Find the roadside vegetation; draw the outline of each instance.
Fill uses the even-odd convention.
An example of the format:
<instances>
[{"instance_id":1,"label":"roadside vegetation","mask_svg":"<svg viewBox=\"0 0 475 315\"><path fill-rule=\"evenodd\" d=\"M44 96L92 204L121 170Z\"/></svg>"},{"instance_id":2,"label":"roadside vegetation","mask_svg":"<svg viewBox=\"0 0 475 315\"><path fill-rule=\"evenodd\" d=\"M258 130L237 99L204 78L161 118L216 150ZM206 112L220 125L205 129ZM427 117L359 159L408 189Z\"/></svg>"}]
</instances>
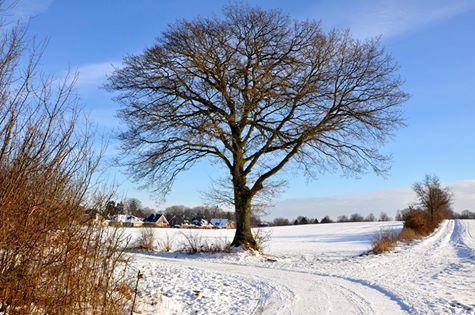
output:
<instances>
[{"instance_id":1,"label":"roadside vegetation","mask_svg":"<svg viewBox=\"0 0 475 315\"><path fill-rule=\"evenodd\" d=\"M74 77L59 82L42 73L39 68L41 48L29 46L25 29L20 26L0 22L0 236L0 314L123 314L128 305L128 283L124 272L127 262L121 250L122 240L119 232L94 226L85 214L85 209L91 207L100 208L104 206L101 192L91 185L102 155L93 142L93 131L87 123L82 121L73 87ZM4 9L1 1L0 10Z\"/></svg>"},{"instance_id":2,"label":"roadside vegetation","mask_svg":"<svg viewBox=\"0 0 475 315\"><path fill-rule=\"evenodd\" d=\"M418 200L412 205L398 214L404 223L403 227L399 234L389 231L383 231L374 239L372 251L377 254L392 250L396 245L398 241L412 241L429 235L434 232L443 220L453 218L454 214L451 207L453 197L448 187L442 187L439 178L433 175L426 175L424 180L413 185L413 189L417 196Z\"/></svg>"}]
</instances>

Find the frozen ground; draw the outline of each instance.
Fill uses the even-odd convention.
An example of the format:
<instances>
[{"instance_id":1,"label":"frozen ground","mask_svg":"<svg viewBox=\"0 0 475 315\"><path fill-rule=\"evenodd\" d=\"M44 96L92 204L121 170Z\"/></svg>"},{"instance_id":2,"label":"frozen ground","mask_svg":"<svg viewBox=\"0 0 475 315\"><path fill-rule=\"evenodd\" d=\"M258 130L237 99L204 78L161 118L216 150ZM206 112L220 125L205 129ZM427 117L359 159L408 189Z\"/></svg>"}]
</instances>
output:
<instances>
[{"instance_id":1,"label":"frozen ground","mask_svg":"<svg viewBox=\"0 0 475 315\"><path fill-rule=\"evenodd\" d=\"M133 253L134 267L145 274L140 284L138 312L142 314L244 314L455 314L475 314L475 220L445 221L433 235L409 246L403 244L390 253L379 255L360 255L369 249L373 237L382 229L400 229L400 223L391 222L379 223L341 223L269 228L271 239L266 256L254 256L244 253L208 255L191 255L172 253ZM224 230L200 231L201 236L217 241L232 240L233 231ZM173 235L176 245L180 242L182 230L168 229L156 229L157 238L164 238L165 234ZM130 229L126 231L136 237L140 229Z\"/></svg>"}]
</instances>

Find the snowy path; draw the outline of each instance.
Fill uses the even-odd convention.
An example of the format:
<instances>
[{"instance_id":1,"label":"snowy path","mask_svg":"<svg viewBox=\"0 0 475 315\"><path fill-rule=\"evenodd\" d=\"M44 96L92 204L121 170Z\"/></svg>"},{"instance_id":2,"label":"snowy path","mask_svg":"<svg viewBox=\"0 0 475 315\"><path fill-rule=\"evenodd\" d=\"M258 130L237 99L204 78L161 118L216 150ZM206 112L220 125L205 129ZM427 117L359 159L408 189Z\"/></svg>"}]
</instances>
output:
<instances>
[{"instance_id":1,"label":"snowy path","mask_svg":"<svg viewBox=\"0 0 475 315\"><path fill-rule=\"evenodd\" d=\"M140 260L155 260L156 263L195 268L201 272L212 271L226 276L234 275L251 282L257 280L267 282L273 290L266 300L255 310L262 314L381 314L384 310L385 314L399 314L403 313L399 305L380 292L364 285L337 277L320 275L307 272L299 272L255 266L250 266L227 264L220 264L206 261L160 258L140 255ZM245 310L239 314L246 314Z\"/></svg>"},{"instance_id":2,"label":"snowy path","mask_svg":"<svg viewBox=\"0 0 475 315\"><path fill-rule=\"evenodd\" d=\"M404 313L417 314L475 314L475 221L457 221L445 221L433 235L410 246L403 245L394 252L377 256L373 255L339 259L317 256L311 257L307 254L282 257L276 262L269 262L264 259L237 259L231 255L217 258L201 257L188 259L135 254L138 264L146 267L152 273L161 268L175 268L178 274L191 269L195 279L188 278L173 283L178 287L214 287L214 295L207 291L206 299L193 301L178 313L219 314L396 314ZM234 305L234 309L222 309L226 303ZM222 296L232 287L234 292L229 293L224 301ZM189 296L181 296L181 301L186 301ZM229 283L230 287L223 287L222 283Z\"/></svg>"}]
</instances>

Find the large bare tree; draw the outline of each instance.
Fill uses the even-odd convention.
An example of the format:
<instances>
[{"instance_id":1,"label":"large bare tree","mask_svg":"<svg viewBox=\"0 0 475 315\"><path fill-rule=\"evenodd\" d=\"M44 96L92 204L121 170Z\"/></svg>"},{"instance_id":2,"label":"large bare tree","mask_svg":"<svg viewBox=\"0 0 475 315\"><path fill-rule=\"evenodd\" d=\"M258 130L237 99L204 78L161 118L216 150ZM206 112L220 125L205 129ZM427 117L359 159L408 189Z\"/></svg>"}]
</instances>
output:
<instances>
[{"instance_id":1,"label":"large bare tree","mask_svg":"<svg viewBox=\"0 0 475 315\"><path fill-rule=\"evenodd\" d=\"M400 106L408 97L400 88L402 83L397 73L398 66L382 48L378 40L356 40L346 31L323 32L317 21L294 21L280 11L238 6L225 7L222 17L203 18L176 22L160 35L156 43L141 54L124 57L123 66L116 70L110 78L108 89L117 92L117 100L123 104L120 114L128 129L121 134L126 160L135 179L146 180L158 190L166 191L178 173L189 168L198 160L211 157L221 162L227 168L232 179L237 226L233 245L254 248L256 244L251 232L250 217L251 200L268 184L270 179L290 163L301 167L307 173L337 167L346 171L359 173L369 168L377 172L385 171L387 158L377 150L395 128L401 124Z\"/></svg>"}]
</instances>

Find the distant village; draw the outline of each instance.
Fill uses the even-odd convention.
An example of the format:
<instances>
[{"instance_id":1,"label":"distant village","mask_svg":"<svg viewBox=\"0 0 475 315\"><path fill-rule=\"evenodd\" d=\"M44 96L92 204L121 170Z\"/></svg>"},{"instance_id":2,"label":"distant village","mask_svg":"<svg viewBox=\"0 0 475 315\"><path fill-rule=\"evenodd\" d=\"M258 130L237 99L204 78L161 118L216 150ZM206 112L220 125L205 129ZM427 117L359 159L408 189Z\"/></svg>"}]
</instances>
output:
<instances>
[{"instance_id":1,"label":"distant village","mask_svg":"<svg viewBox=\"0 0 475 315\"><path fill-rule=\"evenodd\" d=\"M154 213L144 218L137 217L129 214L120 214L112 216L109 218L102 221L104 225L113 226L142 227L161 227L184 228L228 228L232 229L235 228L235 222L224 218L213 218L209 219L201 216L196 216L190 219L186 219L185 217L180 217L174 216L169 219L168 220L165 214L158 213Z\"/></svg>"},{"instance_id":2,"label":"distant village","mask_svg":"<svg viewBox=\"0 0 475 315\"><path fill-rule=\"evenodd\" d=\"M172 206L167 208L162 212L156 212L152 208L143 207L141 202L137 199L134 198L119 202L108 201L105 211L101 212L96 210L91 209L87 211L89 217L101 225L110 226L137 227L187 228L218 229L231 229L235 228L234 215L232 212L225 211L218 207L206 206L189 207L183 206ZM259 219L254 223L259 224Z\"/></svg>"}]
</instances>

